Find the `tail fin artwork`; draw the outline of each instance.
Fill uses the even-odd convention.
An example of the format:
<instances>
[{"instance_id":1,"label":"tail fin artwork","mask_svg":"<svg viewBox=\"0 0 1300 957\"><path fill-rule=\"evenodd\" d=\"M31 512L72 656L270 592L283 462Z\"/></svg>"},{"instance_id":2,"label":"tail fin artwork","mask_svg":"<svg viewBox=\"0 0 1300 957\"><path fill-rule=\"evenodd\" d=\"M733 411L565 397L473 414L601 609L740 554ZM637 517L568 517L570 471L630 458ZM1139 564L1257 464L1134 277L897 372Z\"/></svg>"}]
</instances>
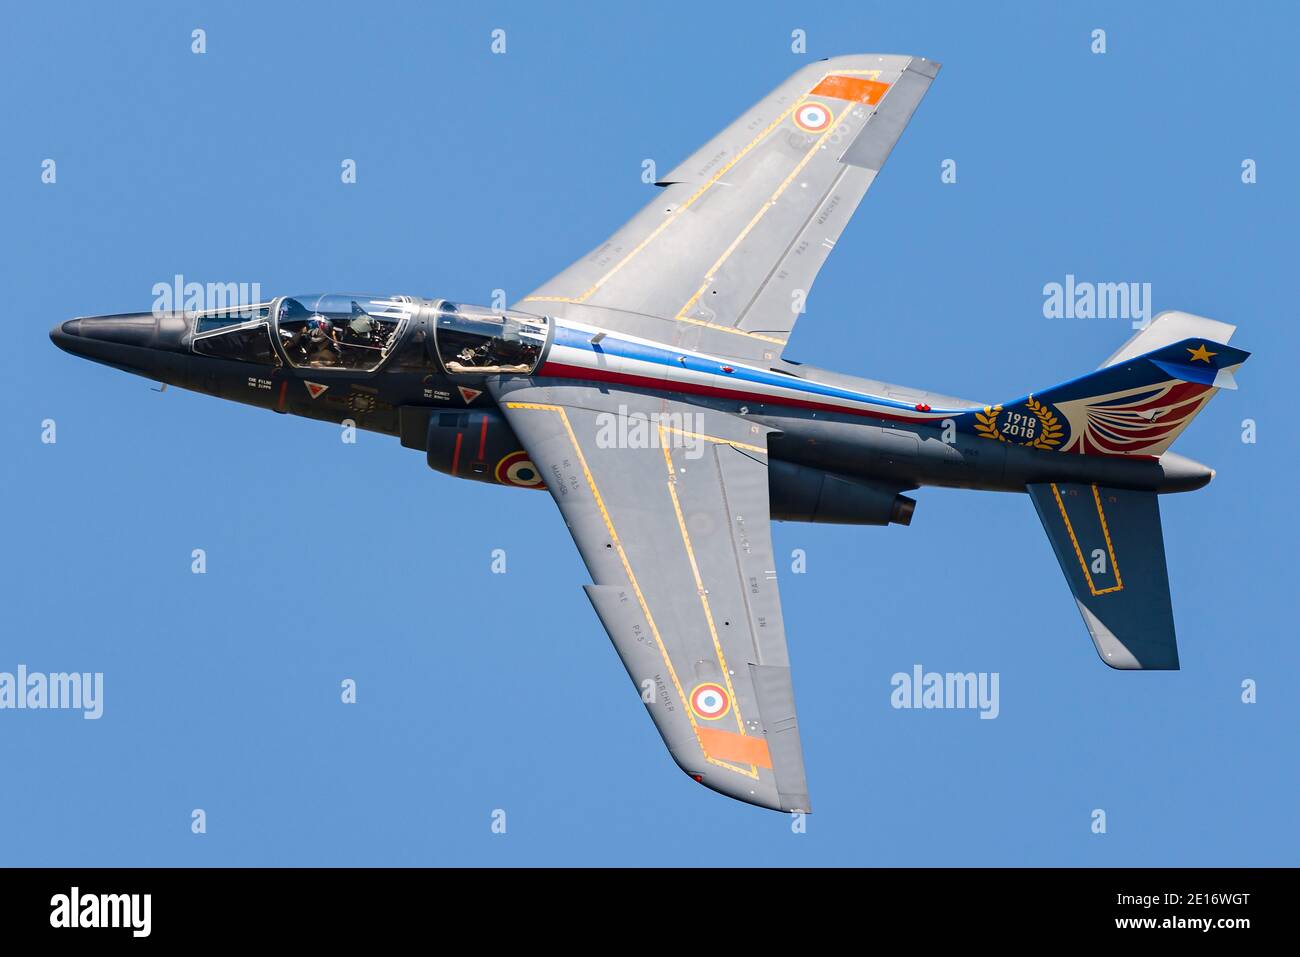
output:
<instances>
[{"instance_id":1,"label":"tail fin artwork","mask_svg":"<svg viewBox=\"0 0 1300 957\"><path fill-rule=\"evenodd\" d=\"M1166 312L1127 342L1096 371L1074 380L980 412L967 413L965 425L982 437L1024 446L1090 456L1159 458L1221 387L1235 390L1234 373L1250 354L1226 344L1236 327L1187 313ZM1026 486L1100 657L1113 668L1128 670L1177 670L1179 665L1157 491L1109 486L1102 480L1084 483L1076 470L1069 481L1031 483Z\"/></svg>"},{"instance_id":2,"label":"tail fin artwork","mask_svg":"<svg viewBox=\"0 0 1300 957\"><path fill-rule=\"evenodd\" d=\"M1220 388L1235 389L1234 373L1250 354L1226 345L1236 327L1185 313L1165 312L1156 317L1149 326L1130 339L1096 371L1049 389L965 415L959 425L987 439L1078 454L1160 457Z\"/></svg>"}]
</instances>

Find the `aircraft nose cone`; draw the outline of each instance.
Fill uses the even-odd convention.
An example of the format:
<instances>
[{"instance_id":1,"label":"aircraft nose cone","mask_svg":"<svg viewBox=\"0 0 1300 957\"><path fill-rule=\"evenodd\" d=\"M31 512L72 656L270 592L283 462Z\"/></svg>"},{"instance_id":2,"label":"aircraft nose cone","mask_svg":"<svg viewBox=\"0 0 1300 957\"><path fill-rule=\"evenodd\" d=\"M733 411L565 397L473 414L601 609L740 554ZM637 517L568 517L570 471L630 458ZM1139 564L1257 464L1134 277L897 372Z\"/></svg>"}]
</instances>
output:
<instances>
[{"instance_id":1,"label":"aircraft nose cone","mask_svg":"<svg viewBox=\"0 0 1300 957\"><path fill-rule=\"evenodd\" d=\"M80 355L101 354L104 346L175 350L179 347L188 325L185 315L176 313L153 314L151 312L74 318L55 326L49 333L54 344L67 351Z\"/></svg>"},{"instance_id":2,"label":"aircraft nose cone","mask_svg":"<svg viewBox=\"0 0 1300 957\"><path fill-rule=\"evenodd\" d=\"M145 347L156 347L164 344L159 341L159 335L170 316L161 317L148 313L133 314L111 315L79 318L64 324L65 328L74 322L76 327L71 333L77 337L128 346Z\"/></svg>"},{"instance_id":3,"label":"aircraft nose cone","mask_svg":"<svg viewBox=\"0 0 1300 957\"><path fill-rule=\"evenodd\" d=\"M133 313L73 318L54 326L49 333L52 342L62 350L76 356L163 381L169 381L181 374L188 351L186 341L189 322L184 313Z\"/></svg>"},{"instance_id":4,"label":"aircraft nose cone","mask_svg":"<svg viewBox=\"0 0 1300 957\"><path fill-rule=\"evenodd\" d=\"M72 319L56 325L50 330L49 336L54 345L67 352L74 352L75 341L80 335L80 319Z\"/></svg>"}]
</instances>

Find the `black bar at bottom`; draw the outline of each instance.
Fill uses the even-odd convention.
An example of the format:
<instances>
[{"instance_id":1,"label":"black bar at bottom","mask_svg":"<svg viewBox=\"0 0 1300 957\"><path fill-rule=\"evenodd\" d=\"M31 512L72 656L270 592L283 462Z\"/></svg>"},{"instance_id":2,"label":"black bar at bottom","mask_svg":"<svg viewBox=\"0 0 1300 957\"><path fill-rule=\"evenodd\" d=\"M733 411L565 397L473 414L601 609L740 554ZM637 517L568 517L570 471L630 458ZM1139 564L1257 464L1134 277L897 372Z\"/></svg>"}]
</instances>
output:
<instances>
[{"instance_id":1,"label":"black bar at bottom","mask_svg":"<svg viewBox=\"0 0 1300 957\"><path fill-rule=\"evenodd\" d=\"M1280 932L1292 922L1296 869L870 869L748 870L132 869L0 869L0 927L7 943L36 936L52 940L74 936L80 944L136 939L207 943L273 939L374 942L400 934L444 935L454 926L531 934L534 941L594 932L595 923L621 925L626 932L689 940L712 927L757 926L797 934L840 924L861 932L918 930L927 942L948 937L967 940L1055 934L1149 938L1196 936L1226 942L1257 930Z\"/></svg>"}]
</instances>

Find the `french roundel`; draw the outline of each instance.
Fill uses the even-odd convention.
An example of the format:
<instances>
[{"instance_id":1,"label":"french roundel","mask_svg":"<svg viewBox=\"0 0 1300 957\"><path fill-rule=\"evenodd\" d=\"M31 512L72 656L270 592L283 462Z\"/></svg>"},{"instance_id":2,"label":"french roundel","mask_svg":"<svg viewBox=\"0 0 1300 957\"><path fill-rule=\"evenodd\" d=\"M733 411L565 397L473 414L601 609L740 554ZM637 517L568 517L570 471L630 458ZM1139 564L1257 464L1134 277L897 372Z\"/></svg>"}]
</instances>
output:
<instances>
[{"instance_id":1,"label":"french roundel","mask_svg":"<svg viewBox=\"0 0 1300 957\"><path fill-rule=\"evenodd\" d=\"M525 451L520 450L509 454L500 460L495 469L495 478L500 483L517 487L540 488L543 484L540 473Z\"/></svg>"},{"instance_id":2,"label":"french roundel","mask_svg":"<svg viewBox=\"0 0 1300 957\"><path fill-rule=\"evenodd\" d=\"M698 685L690 694L690 705L693 712L699 717L706 720L715 720L724 716L730 708L730 701L726 690L719 685L711 683Z\"/></svg>"},{"instance_id":3,"label":"french roundel","mask_svg":"<svg viewBox=\"0 0 1300 957\"><path fill-rule=\"evenodd\" d=\"M808 102L798 107L794 114L795 124L801 129L807 132L814 133L821 132L827 129L831 121L831 110L826 106L817 102Z\"/></svg>"}]
</instances>

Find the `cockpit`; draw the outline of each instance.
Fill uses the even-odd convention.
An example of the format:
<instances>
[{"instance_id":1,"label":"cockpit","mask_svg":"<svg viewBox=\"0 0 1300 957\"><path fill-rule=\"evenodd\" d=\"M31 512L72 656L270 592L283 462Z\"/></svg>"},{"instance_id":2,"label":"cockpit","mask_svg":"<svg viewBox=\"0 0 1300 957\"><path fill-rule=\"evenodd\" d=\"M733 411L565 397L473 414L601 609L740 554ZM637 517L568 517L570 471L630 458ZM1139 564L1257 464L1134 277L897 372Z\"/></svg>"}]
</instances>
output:
<instances>
[{"instance_id":1,"label":"cockpit","mask_svg":"<svg viewBox=\"0 0 1300 957\"><path fill-rule=\"evenodd\" d=\"M192 346L195 353L217 358L279 366L285 363L300 369L374 372L394 353L394 367L400 371L436 370L439 365L449 375L530 374L537 366L548 337L548 320L544 317L449 302L402 296L316 294L278 298L270 303L233 307L194 315Z\"/></svg>"},{"instance_id":2,"label":"cockpit","mask_svg":"<svg viewBox=\"0 0 1300 957\"><path fill-rule=\"evenodd\" d=\"M281 298L276 311L276 331L281 345L291 365L309 368L332 368L371 372L379 366L396 340L403 325L415 311L414 304L406 298L377 298L330 294Z\"/></svg>"},{"instance_id":3,"label":"cockpit","mask_svg":"<svg viewBox=\"0 0 1300 957\"><path fill-rule=\"evenodd\" d=\"M439 356L446 371L451 374L472 374L531 373L535 368L547 338L547 322L545 318L521 313L491 311L483 308L444 301L439 301L436 312L436 339Z\"/></svg>"}]
</instances>

